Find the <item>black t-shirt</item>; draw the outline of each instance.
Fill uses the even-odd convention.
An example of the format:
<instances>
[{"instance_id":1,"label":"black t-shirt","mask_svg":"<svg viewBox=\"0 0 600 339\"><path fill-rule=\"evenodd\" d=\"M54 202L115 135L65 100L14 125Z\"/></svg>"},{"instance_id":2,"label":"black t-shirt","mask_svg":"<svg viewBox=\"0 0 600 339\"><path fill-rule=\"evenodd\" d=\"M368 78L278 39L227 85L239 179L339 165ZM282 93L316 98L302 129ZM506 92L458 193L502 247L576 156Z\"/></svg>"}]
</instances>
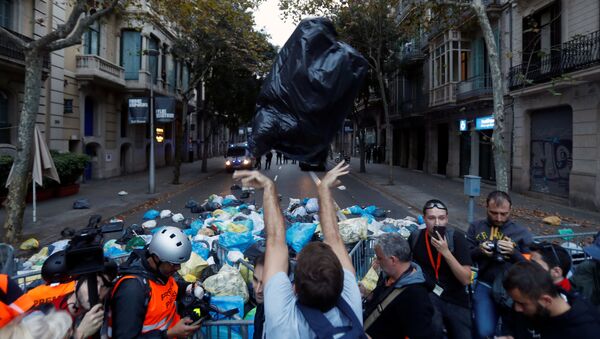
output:
<instances>
[{"instance_id":1,"label":"black t-shirt","mask_svg":"<svg viewBox=\"0 0 600 339\"><path fill-rule=\"evenodd\" d=\"M414 284L406 287L382 313L366 332L372 339L389 338L425 338L429 339L434 338L437 331L433 328L431 320L434 313L432 304L429 300L427 288L422 284ZM378 286L373 292L373 302L380 303L388 289L383 286ZM369 304L366 309L372 308L373 304ZM365 319L370 314L364 313Z\"/></svg>"},{"instance_id":2,"label":"black t-shirt","mask_svg":"<svg viewBox=\"0 0 600 339\"><path fill-rule=\"evenodd\" d=\"M439 281L436 282L436 275L427 251L425 239L425 230L421 230L418 235L418 238L413 249L413 261L417 263L422 269L426 279L428 287L432 290L436 284L443 288L443 292L440 297L445 301L464 307L469 307L469 301L465 286L458 281L444 257L441 257L441 261L439 271ZM458 231L454 230L452 254L461 265L472 265L472 261L467 241L463 233ZM437 260L438 252L430 241L431 252L434 263L437 265ZM411 235L416 237L416 234Z\"/></svg>"},{"instance_id":3,"label":"black t-shirt","mask_svg":"<svg viewBox=\"0 0 600 339\"><path fill-rule=\"evenodd\" d=\"M565 313L559 316L536 320L528 318L521 314L513 311L507 316L503 316L507 333L518 339L532 339L536 338L547 339L561 339L565 338L574 339L579 339L598 338L600 335L600 315L594 307L586 301L580 298L570 299L571 309Z\"/></svg>"}]
</instances>

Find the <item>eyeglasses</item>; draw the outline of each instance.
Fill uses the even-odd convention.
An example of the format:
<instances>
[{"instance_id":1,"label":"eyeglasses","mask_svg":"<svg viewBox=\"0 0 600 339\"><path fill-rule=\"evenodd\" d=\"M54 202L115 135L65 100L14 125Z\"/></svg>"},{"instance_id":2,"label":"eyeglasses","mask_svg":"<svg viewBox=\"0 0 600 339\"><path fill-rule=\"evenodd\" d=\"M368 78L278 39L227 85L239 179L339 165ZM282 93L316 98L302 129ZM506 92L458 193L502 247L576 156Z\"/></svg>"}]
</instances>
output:
<instances>
[{"instance_id":1,"label":"eyeglasses","mask_svg":"<svg viewBox=\"0 0 600 339\"><path fill-rule=\"evenodd\" d=\"M436 208L444 210L447 210L447 207L442 203L438 201L429 201L431 202L427 202L424 208L424 210L426 210Z\"/></svg>"}]
</instances>

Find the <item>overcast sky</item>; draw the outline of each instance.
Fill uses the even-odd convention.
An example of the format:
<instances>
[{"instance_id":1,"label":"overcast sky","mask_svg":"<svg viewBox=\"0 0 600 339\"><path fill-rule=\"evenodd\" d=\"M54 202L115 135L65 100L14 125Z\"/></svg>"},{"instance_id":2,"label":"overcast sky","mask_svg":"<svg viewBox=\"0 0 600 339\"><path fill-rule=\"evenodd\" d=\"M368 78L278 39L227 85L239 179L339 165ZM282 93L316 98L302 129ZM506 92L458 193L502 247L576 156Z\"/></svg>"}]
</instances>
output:
<instances>
[{"instance_id":1,"label":"overcast sky","mask_svg":"<svg viewBox=\"0 0 600 339\"><path fill-rule=\"evenodd\" d=\"M271 43L280 47L285 43L295 28L295 26L291 21L285 22L281 19L280 12L278 8L278 0L265 0L255 13L255 21L257 29L263 28L271 37Z\"/></svg>"}]
</instances>

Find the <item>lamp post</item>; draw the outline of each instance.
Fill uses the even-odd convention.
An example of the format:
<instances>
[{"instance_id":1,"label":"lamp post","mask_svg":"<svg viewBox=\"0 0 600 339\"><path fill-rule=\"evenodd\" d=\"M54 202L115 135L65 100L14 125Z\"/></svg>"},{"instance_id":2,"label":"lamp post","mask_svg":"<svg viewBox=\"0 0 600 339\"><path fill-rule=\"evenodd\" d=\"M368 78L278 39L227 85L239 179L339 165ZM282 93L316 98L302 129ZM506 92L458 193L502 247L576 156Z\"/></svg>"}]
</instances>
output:
<instances>
[{"instance_id":1,"label":"lamp post","mask_svg":"<svg viewBox=\"0 0 600 339\"><path fill-rule=\"evenodd\" d=\"M154 82L153 75L153 71L154 70L150 69L150 113L149 111L150 119L150 144L149 167L149 180L148 185L150 194L155 194L155 167L154 134L154 95L153 88ZM149 56L157 57L160 53L158 50L150 49L145 50L145 54Z\"/></svg>"}]
</instances>

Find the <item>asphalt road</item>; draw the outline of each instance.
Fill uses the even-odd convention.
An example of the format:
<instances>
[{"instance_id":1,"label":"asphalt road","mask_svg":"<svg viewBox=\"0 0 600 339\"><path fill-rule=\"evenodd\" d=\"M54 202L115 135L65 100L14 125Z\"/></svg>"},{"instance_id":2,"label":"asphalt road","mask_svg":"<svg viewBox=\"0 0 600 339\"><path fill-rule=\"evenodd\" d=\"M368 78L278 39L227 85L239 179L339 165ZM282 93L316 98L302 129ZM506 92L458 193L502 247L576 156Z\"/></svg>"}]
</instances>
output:
<instances>
[{"instance_id":1,"label":"asphalt road","mask_svg":"<svg viewBox=\"0 0 600 339\"><path fill-rule=\"evenodd\" d=\"M288 164L280 165L272 165L270 170L261 171L275 181L278 192L281 197L281 208L287 208L290 198L317 197L316 183L326 172L304 172L300 170L297 164L291 164L291 160ZM388 197L369 187L349 174L341 179L344 189L334 189L334 198L338 205L342 208L354 205L373 205L390 211L389 216L393 218L402 218L410 214L407 209ZM166 209L170 210L174 213L181 213L186 217L196 217L184 206L189 199L193 199L201 203L212 194L217 194L223 196L232 193L230 189L232 185L239 182L233 181L231 173L221 172L205 180L199 184L192 186L158 202L153 208L160 211ZM124 215L125 225L138 224L142 223L145 210L138 210ZM245 200L247 203L256 204L258 208L262 207L262 192L258 191ZM158 226L173 225L171 218L163 219L157 219Z\"/></svg>"}]
</instances>

